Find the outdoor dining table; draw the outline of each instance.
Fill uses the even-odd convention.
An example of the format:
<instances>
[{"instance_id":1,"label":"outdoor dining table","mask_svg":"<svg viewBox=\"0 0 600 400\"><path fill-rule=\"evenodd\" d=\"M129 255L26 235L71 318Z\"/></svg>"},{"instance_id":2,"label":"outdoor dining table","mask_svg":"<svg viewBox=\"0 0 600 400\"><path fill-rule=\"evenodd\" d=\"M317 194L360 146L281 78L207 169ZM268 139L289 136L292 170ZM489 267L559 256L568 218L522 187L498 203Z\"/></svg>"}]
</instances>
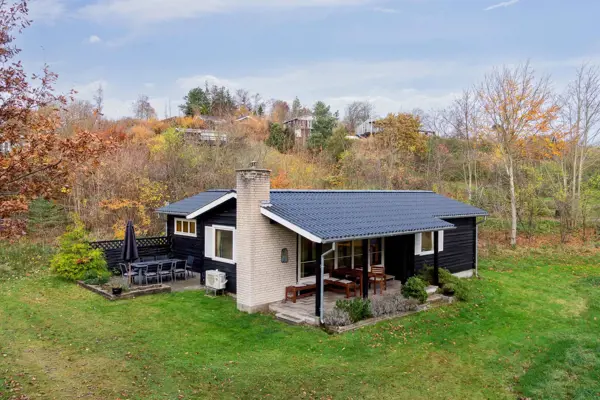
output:
<instances>
[{"instance_id":1,"label":"outdoor dining table","mask_svg":"<svg viewBox=\"0 0 600 400\"><path fill-rule=\"evenodd\" d=\"M363 268L357 268L353 269L351 268L339 268L333 270L333 274L339 276L350 276L359 279L360 283L360 292L363 293ZM374 278L379 276L376 273L369 271L368 274L368 278ZM377 285L373 285L374 287L374 294L376 294L376 289Z\"/></svg>"},{"instance_id":2,"label":"outdoor dining table","mask_svg":"<svg viewBox=\"0 0 600 400\"><path fill-rule=\"evenodd\" d=\"M139 271L146 268L151 265L164 264L166 264L176 262L185 262L185 260L173 258L174 259L167 259L148 261L143 261L135 262L131 263L131 270L140 272ZM141 279L140 282L141 284Z\"/></svg>"}]
</instances>

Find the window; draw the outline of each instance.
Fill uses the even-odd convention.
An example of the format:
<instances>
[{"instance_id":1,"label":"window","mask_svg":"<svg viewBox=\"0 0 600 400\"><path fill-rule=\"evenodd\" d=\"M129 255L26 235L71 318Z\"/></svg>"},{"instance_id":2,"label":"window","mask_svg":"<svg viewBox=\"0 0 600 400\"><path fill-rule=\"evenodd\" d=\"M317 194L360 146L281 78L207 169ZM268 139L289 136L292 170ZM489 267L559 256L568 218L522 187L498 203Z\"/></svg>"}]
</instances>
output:
<instances>
[{"instance_id":1,"label":"window","mask_svg":"<svg viewBox=\"0 0 600 400\"><path fill-rule=\"evenodd\" d=\"M317 261L316 248L317 244L305 238L300 236L299 244L300 248L299 254L300 256L299 264L300 262L299 275L298 280L309 277L315 276L320 264L320 259ZM325 257L325 273L331 273L335 265L335 256L332 252ZM332 248L332 244L323 244L322 252L324 253Z\"/></svg>"},{"instance_id":2,"label":"window","mask_svg":"<svg viewBox=\"0 0 600 400\"><path fill-rule=\"evenodd\" d=\"M434 238L434 232L424 232L415 235L415 255L429 255L434 254L435 239ZM439 231L438 233L439 247L438 251L443 251L444 231Z\"/></svg>"},{"instance_id":3,"label":"window","mask_svg":"<svg viewBox=\"0 0 600 400\"><path fill-rule=\"evenodd\" d=\"M370 264L370 266L377 265L383 265L383 238L377 238L375 239L370 239L369 242Z\"/></svg>"},{"instance_id":4,"label":"window","mask_svg":"<svg viewBox=\"0 0 600 400\"><path fill-rule=\"evenodd\" d=\"M175 218L175 233L176 235L193 237L197 237L196 224L196 220L190 220Z\"/></svg>"},{"instance_id":5,"label":"window","mask_svg":"<svg viewBox=\"0 0 600 400\"><path fill-rule=\"evenodd\" d=\"M232 264L235 263L235 228L227 226L205 226L205 257L210 258L216 261L228 263Z\"/></svg>"}]
</instances>

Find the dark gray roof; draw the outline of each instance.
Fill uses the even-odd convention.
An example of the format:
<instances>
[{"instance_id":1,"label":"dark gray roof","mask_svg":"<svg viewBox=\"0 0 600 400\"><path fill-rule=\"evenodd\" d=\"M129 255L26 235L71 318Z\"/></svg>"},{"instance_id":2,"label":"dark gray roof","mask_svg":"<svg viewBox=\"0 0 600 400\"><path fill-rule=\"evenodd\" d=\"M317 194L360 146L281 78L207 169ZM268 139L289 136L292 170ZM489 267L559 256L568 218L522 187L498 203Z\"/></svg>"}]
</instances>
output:
<instances>
[{"instance_id":1,"label":"dark gray roof","mask_svg":"<svg viewBox=\"0 0 600 400\"><path fill-rule=\"evenodd\" d=\"M458 217L477 216L487 216L487 212L483 210L429 191L391 191L283 190L272 190L270 204L263 207L278 217L319 238L324 242L329 242L344 239L373 237L438 230L452 229L455 225L444 220ZM159 213L185 216L191 214L234 190L211 190L158 209Z\"/></svg>"},{"instance_id":2,"label":"dark gray roof","mask_svg":"<svg viewBox=\"0 0 600 400\"><path fill-rule=\"evenodd\" d=\"M266 207L268 211L327 242L343 239L372 237L437 230L452 229L454 225L441 219L464 216L485 216L486 212L477 208L428 191L287 191L273 190L271 194L271 205Z\"/></svg>"},{"instance_id":3,"label":"dark gray roof","mask_svg":"<svg viewBox=\"0 0 600 400\"><path fill-rule=\"evenodd\" d=\"M203 192L196 195L171 204L165 206L158 209L157 212L166 214L182 216L186 216L196 211L229 193L233 191L229 190L208 190L210 191Z\"/></svg>"}]
</instances>

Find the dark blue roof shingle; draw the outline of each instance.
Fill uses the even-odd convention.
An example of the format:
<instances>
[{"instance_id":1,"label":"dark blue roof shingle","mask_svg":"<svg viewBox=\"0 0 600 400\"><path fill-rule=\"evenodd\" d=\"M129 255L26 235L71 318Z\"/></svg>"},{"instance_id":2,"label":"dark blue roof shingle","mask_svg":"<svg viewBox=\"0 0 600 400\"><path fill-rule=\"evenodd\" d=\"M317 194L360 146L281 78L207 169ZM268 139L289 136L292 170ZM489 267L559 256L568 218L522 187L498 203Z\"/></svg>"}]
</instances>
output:
<instances>
[{"instance_id":1,"label":"dark blue roof shingle","mask_svg":"<svg viewBox=\"0 0 600 400\"><path fill-rule=\"evenodd\" d=\"M272 190L271 195L271 205L267 207L268 211L327 242L344 239L382 236L414 232L450 229L455 225L441 219L463 216L485 216L486 212L477 208L428 191L288 191Z\"/></svg>"},{"instance_id":2,"label":"dark blue roof shingle","mask_svg":"<svg viewBox=\"0 0 600 400\"><path fill-rule=\"evenodd\" d=\"M208 190L210 191L203 192L196 195L171 204L167 205L156 210L159 213L182 216L186 216L196 211L229 193L233 191L229 190Z\"/></svg>"}]
</instances>

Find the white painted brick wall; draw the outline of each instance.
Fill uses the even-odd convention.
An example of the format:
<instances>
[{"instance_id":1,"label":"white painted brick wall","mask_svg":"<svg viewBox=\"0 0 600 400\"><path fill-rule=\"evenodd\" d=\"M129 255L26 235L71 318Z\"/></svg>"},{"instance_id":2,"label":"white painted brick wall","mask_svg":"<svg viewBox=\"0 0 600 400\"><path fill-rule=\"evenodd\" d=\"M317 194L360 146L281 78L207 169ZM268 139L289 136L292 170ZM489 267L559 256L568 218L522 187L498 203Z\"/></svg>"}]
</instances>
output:
<instances>
[{"instance_id":1,"label":"white painted brick wall","mask_svg":"<svg viewBox=\"0 0 600 400\"><path fill-rule=\"evenodd\" d=\"M268 304L282 300L285 296L285 286L296 283L297 238L295 233L279 225L270 223L269 219L261 214L261 201L270 201L270 171L254 169L237 170L237 221L236 244L237 278L237 299L238 309L250 312L266 309ZM281 263L281 252L286 247L288 251L288 263Z\"/></svg>"}]
</instances>

